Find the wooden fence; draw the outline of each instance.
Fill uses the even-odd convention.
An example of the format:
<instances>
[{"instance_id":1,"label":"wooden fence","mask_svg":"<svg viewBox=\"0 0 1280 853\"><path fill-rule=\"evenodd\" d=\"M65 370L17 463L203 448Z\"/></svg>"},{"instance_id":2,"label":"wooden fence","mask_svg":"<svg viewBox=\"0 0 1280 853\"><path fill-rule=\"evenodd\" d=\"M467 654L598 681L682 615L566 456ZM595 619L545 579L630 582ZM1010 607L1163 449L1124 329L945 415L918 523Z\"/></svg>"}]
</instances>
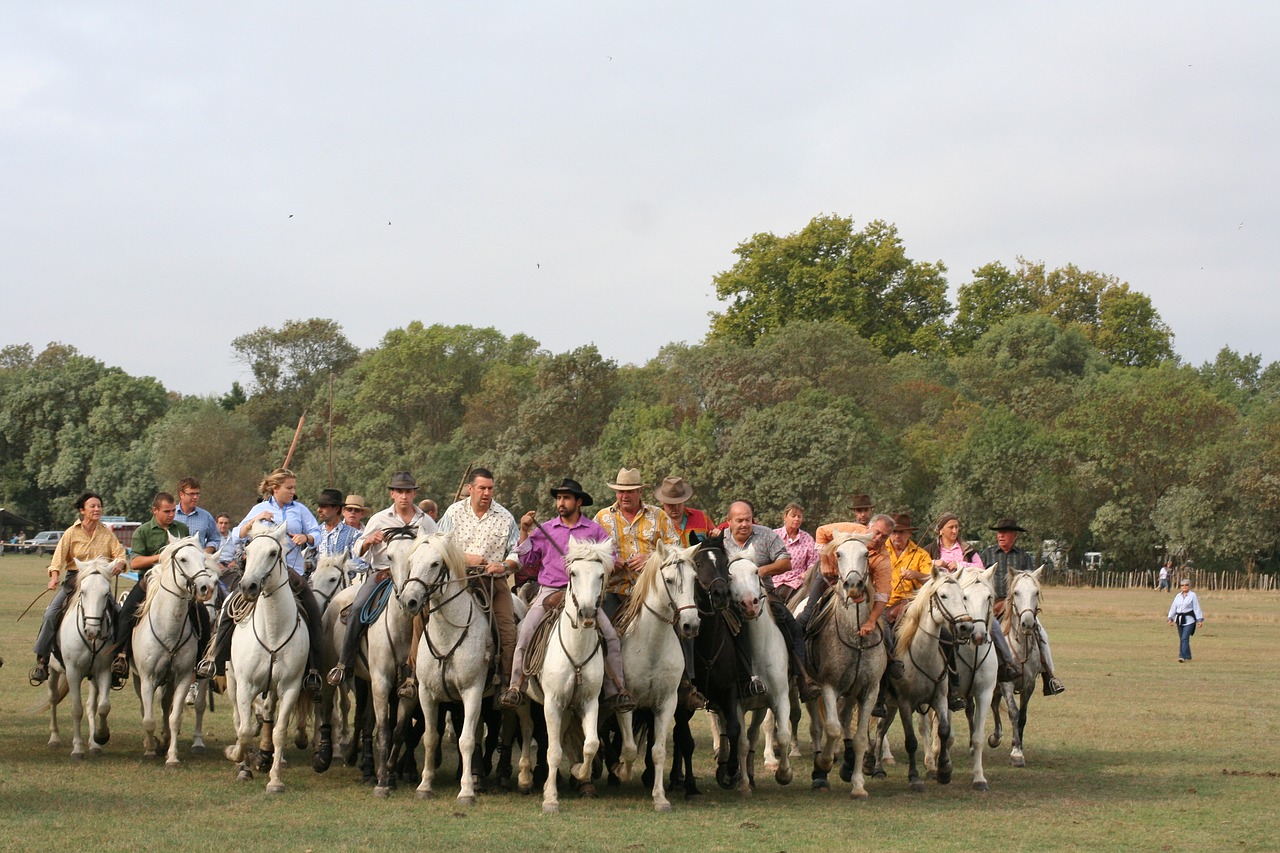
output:
<instances>
[{"instance_id":1,"label":"wooden fence","mask_svg":"<svg viewBox=\"0 0 1280 853\"><path fill-rule=\"evenodd\" d=\"M1274 574L1239 570L1229 571L1216 571L1196 569L1174 570L1170 578L1171 591L1176 593L1179 582L1185 578L1190 578L1194 589L1212 591L1254 590L1259 591L1280 591L1280 577ZM1158 580L1158 569L1135 570L1131 571L1114 570L1083 571L1078 569L1060 570L1045 570L1044 580L1047 585L1072 587L1120 588L1156 588Z\"/></svg>"}]
</instances>

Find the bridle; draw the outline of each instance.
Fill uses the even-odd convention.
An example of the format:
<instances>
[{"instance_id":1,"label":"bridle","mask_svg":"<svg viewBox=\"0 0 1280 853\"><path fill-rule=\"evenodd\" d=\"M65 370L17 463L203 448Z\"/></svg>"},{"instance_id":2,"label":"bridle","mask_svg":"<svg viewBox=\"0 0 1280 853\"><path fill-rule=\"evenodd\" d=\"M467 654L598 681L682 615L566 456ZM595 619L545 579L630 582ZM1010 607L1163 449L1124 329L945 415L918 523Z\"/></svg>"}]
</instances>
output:
<instances>
[{"instance_id":1,"label":"bridle","mask_svg":"<svg viewBox=\"0 0 1280 853\"><path fill-rule=\"evenodd\" d=\"M569 578L568 589L568 596L574 604L573 612L569 614L566 607L566 613L572 626L575 630L580 627L576 618L581 609L581 604L577 596L573 579L573 575L569 568L575 562L597 562L591 557L577 557L573 558L565 557L565 571ZM597 610L602 606L605 594L604 584L602 582L600 591L595 603Z\"/></svg>"},{"instance_id":2,"label":"bridle","mask_svg":"<svg viewBox=\"0 0 1280 853\"><path fill-rule=\"evenodd\" d=\"M186 598L194 600L196 596L196 582L203 575L207 575L215 585L218 580L203 562L203 552L196 544L188 542L180 546L171 553L168 558L169 566L169 574L172 578L175 585L181 585L185 588L185 592L181 589L171 589L164 585L165 573L161 572L159 580L161 589L180 598ZM184 548L194 548L201 556L200 569L189 576L184 569L180 577L178 569L179 562L178 555Z\"/></svg>"},{"instance_id":3,"label":"bridle","mask_svg":"<svg viewBox=\"0 0 1280 853\"><path fill-rule=\"evenodd\" d=\"M80 638L91 654L90 670L92 670L92 662L102 650L114 640L112 627L114 623L111 610L105 603L101 614L96 616L89 615L84 609L83 590L84 581L95 574L106 579L103 575L95 572L87 576L82 573L78 581L76 604L77 613L76 626ZM87 637L90 627L96 627L98 636L96 640L91 640ZM110 600L110 581L108 587L105 600Z\"/></svg>"},{"instance_id":4,"label":"bridle","mask_svg":"<svg viewBox=\"0 0 1280 853\"><path fill-rule=\"evenodd\" d=\"M674 558L668 561L658 568L660 580L666 593L667 605L671 612L670 618L664 617L649 605L647 599L643 603L644 608L658 619L674 628L678 622L681 612L690 609L697 610L696 598L693 604L680 606L676 604L670 583L662 572L669 566L683 562L682 556L678 555ZM683 579L682 574L678 572L676 581L677 585L676 590L680 592L683 588Z\"/></svg>"}]
</instances>

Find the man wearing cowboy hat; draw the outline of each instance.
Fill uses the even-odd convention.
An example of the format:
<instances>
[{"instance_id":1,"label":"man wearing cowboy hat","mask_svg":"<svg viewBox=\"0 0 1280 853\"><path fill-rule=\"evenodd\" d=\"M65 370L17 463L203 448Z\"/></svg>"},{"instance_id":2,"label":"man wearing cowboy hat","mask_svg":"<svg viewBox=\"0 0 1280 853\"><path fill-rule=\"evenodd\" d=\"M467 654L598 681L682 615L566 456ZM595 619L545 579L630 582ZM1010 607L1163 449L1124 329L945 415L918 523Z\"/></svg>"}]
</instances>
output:
<instances>
[{"instance_id":1,"label":"man wearing cowboy hat","mask_svg":"<svg viewBox=\"0 0 1280 853\"><path fill-rule=\"evenodd\" d=\"M882 677L880 689L872 715L878 717L886 717L885 694L890 677L901 677L905 674L904 665L895 656L896 647L893 628L902 611L932 574L932 564L927 552L912 540L911 534L917 531L909 514L901 513L892 516L893 528L887 540L886 549L891 561L891 589L882 624L885 630L885 643L888 656L888 664Z\"/></svg>"},{"instance_id":2,"label":"man wearing cowboy hat","mask_svg":"<svg viewBox=\"0 0 1280 853\"><path fill-rule=\"evenodd\" d=\"M341 491L331 488L322 490L316 504L316 516L321 530L309 552L308 561L313 566L326 556L353 553L356 541L361 531L345 523L342 519L343 496Z\"/></svg>"},{"instance_id":3,"label":"man wearing cowboy hat","mask_svg":"<svg viewBox=\"0 0 1280 853\"><path fill-rule=\"evenodd\" d=\"M354 554L364 559L371 567L352 604L350 613L359 614L373 595L379 583L390 575L390 563L385 550L389 532L406 528L414 528L428 534L436 532L436 524L413 503L418 487L416 481L408 471L394 472L388 486L393 505L373 515L355 542ZM343 647L337 664L327 675L328 682L336 686L343 682L347 670L357 655L366 626L362 625L360 618L353 618L348 621Z\"/></svg>"},{"instance_id":4,"label":"man wearing cowboy hat","mask_svg":"<svg viewBox=\"0 0 1280 853\"><path fill-rule=\"evenodd\" d=\"M996 568L993 576L995 588L995 616L1002 616L1006 606L1009 573L1014 570L1028 572L1034 571L1034 560L1028 552L1015 545L1020 533L1026 532L1013 517L1001 517L989 529L996 532L997 544L984 549L980 555L985 566ZM1047 635L1037 616L1036 622L1042 665L1043 694L1047 696L1061 694L1066 688L1055 675ZM1012 652L1002 631L997 628L991 632L1002 661L1000 680L1007 681L1016 677L1017 672Z\"/></svg>"},{"instance_id":5,"label":"man wearing cowboy hat","mask_svg":"<svg viewBox=\"0 0 1280 853\"><path fill-rule=\"evenodd\" d=\"M658 507L643 503L641 491L649 486L643 480L638 469L624 468L619 470L616 480L607 484L615 493L615 502L597 513L594 520L608 532L615 545L615 570L611 575L603 607L611 619L629 594L637 574L660 540L670 547L680 546L680 538L670 517Z\"/></svg>"},{"instance_id":6,"label":"man wearing cowboy hat","mask_svg":"<svg viewBox=\"0 0 1280 853\"><path fill-rule=\"evenodd\" d=\"M567 587L568 577L565 562L571 536L580 541L604 542L610 540L608 532L598 524L582 515L581 508L592 505L593 499L575 479L566 478L549 492L556 502L557 516L541 525L536 520L536 511L530 510L520 520L521 541L517 549L522 566L538 568L539 591L522 622L513 660L509 686L498 699L503 708L515 708L522 701L525 687L524 654L546 612L546 600L548 596ZM600 629L606 640L606 662L613 677L604 679L602 692L606 703L623 712L634 710L635 702L623 684L623 668L618 637L607 615L601 610L598 615Z\"/></svg>"},{"instance_id":7,"label":"man wearing cowboy hat","mask_svg":"<svg viewBox=\"0 0 1280 853\"><path fill-rule=\"evenodd\" d=\"M868 494L854 494L851 508L854 515L854 522L864 526L869 526L870 521L874 507Z\"/></svg>"},{"instance_id":8,"label":"man wearing cowboy hat","mask_svg":"<svg viewBox=\"0 0 1280 853\"><path fill-rule=\"evenodd\" d=\"M654 491L654 499L661 504L663 510L671 520L679 535L682 544L687 547L700 541L716 527L711 519L701 510L687 507L687 502L693 495L693 490L690 484L681 477L667 477Z\"/></svg>"}]
</instances>

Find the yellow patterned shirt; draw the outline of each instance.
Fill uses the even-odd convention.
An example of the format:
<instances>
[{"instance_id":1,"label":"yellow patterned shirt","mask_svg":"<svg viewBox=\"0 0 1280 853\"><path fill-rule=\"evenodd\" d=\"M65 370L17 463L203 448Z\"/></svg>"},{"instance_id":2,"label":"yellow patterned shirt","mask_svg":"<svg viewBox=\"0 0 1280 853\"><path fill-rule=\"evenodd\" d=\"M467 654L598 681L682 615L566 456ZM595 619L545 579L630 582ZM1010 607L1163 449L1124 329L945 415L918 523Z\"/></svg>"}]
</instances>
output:
<instances>
[{"instance_id":1,"label":"yellow patterned shirt","mask_svg":"<svg viewBox=\"0 0 1280 853\"><path fill-rule=\"evenodd\" d=\"M894 549L891 541L886 541L886 547L892 561L892 588L889 601L889 607L901 601L913 599L916 593L925 582L902 578L901 573L905 570L912 570L928 576L932 574L932 562L927 552L914 542L910 541L900 555Z\"/></svg>"},{"instance_id":2,"label":"yellow patterned shirt","mask_svg":"<svg viewBox=\"0 0 1280 853\"><path fill-rule=\"evenodd\" d=\"M680 536L671 520L661 508L643 503L640 510L631 522L627 522L615 503L599 511L593 519L609 533L615 545L618 560L626 561L636 554L650 554L655 550L657 542L661 541L670 546L680 546ZM616 569L611 573L607 591L624 597L628 595L636 574L628 569Z\"/></svg>"},{"instance_id":3,"label":"yellow patterned shirt","mask_svg":"<svg viewBox=\"0 0 1280 853\"><path fill-rule=\"evenodd\" d=\"M92 535L86 533L79 520L65 531L56 548L49 567L64 572L77 570L75 559L86 561L99 557L106 557L114 561L124 561L126 557L125 551L111 529L101 523L97 524Z\"/></svg>"}]
</instances>

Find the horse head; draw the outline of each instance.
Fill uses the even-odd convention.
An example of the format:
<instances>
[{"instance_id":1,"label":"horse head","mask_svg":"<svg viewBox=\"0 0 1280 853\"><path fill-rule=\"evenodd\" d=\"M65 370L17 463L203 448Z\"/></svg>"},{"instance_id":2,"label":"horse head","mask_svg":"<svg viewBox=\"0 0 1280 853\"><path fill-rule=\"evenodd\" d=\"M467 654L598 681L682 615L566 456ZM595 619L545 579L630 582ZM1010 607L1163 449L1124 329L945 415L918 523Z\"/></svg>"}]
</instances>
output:
<instances>
[{"instance_id":1,"label":"horse head","mask_svg":"<svg viewBox=\"0 0 1280 853\"><path fill-rule=\"evenodd\" d=\"M841 585L846 598L855 602L862 602L866 596L866 589L869 578L869 561L867 544L873 539L872 534L838 533L828 547L835 553Z\"/></svg>"},{"instance_id":2,"label":"horse head","mask_svg":"<svg viewBox=\"0 0 1280 853\"><path fill-rule=\"evenodd\" d=\"M1037 616L1040 611L1040 578L1043 570L1042 566L1031 572L1010 571L1008 581L1008 599L1006 608L1011 614L1011 619L1017 620L1017 626L1025 631L1035 630Z\"/></svg>"},{"instance_id":3,"label":"horse head","mask_svg":"<svg viewBox=\"0 0 1280 853\"><path fill-rule=\"evenodd\" d=\"M931 607L951 631L954 638L963 641L974 638L975 624L973 618L968 611L967 599L963 588L955 575L944 573L935 573L933 578L925 588L932 587L928 592L927 599Z\"/></svg>"},{"instance_id":4,"label":"horse head","mask_svg":"<svg viewBox=\"0 0 1280 853\"><path fill-rule=\"evenodd\" d=\"M646 602L656 613L660 612L657 608L669 608L670 614L667 618L682 638L692 638L697 636L700 624L695 595L696 574L694 555L699 546L695 545L688 548L669 548L660 541L643 572L653 572L646 598L653 598L652 602ZM658 591L659 584L665 592Z\"/></svg>"},{"instance_id":5,"label":"horse head","mask_svg":"<svg viewBox=\"0 0 1280 853\"><path fill-rule=\"evenodd\" d=\"M169 543L162 552L159 566L162 572L170 573L172 578L179 587L176 591L180 593L184 588L188 596L199 602L205 602L212 598L216 590L217 582L217 572L208 567L208 555L200 545L198 537L192 536L179 539L171 537Z\"/></svg>"},{"instance_id":6,"label":"horse head","mask_svg":"<svg viewBox=\"0 0 1280 853\"><path fill-rule=\"evenodd\" d=\"M270 525L262 520L254 524L250 532L250 538L244 549L243 574L238 590L247 599L254 602L267 588L272 575L278 566L285 572L289 571L285 561L285 555L289 542L287 527L283 525Z\"/></svg>"},{"instance_id":7,"label":"horse head","mask_svg":"<svg viewBox=\"0 0 1280 853\"><path fill-rule=\"evenodd\" d=\"M412 615L417 615L428 601L443 595L450 582L457 582L460 589L464 588L466 578L463 555L450 534L437 532L430 534L420 533L414 541L414 547L407 557L407 576L397 595L401 605Z\"/></svg>"},{"instance_id":8,"label":"horse head","mask_svg":"<svg viewBox=\"0 0 1280 853\"><path fill-rule=\"evenodd\" d=\"M348 585L347 564L350 558L350 550L346 549L340 553L323 555L319 560L315 569L307 578L307 582L320 603L320 610L324 610L336 594Z\"/></svg>"},{"instance_id":9,"label":"horse head","mask_svg":"<svg viewBox=\"0 0 1280 853\"><path fill-rule=\"evenodd\" d=\"M747 546L729 565L729 581L731 594L740 606L747 621L757 618L762 611L762 587L756 561L754 546Z\"/></svg>"},{"instance_id":10,"label":"horse head","mask_svg":"<svg viewBox=\"0 0 1280 853\"><path fill-rule=\"evenodd\" d=\"M699 587L706 595L710 605L716 612L723 612L729 608L731 602L728 578L728 559L723 544L723 535L718 533L708 535L703 538L694 554L694 566Z\"/></svg>"},{"instance_id":11,"label":"horse head","mask_svg":"<svg viewBox=\"0 0 1280 853\"><path fill-rule=\"evenodd\" d=\"M111 561L103 556L86 561L74 560L78 569L76 606L82 625L85 639L92 643L100 638L111 639L112 629L108 622L112 597L111 593L112 575L110 571Z\"/></svg>"},{"instance_id":12,"label":"horse head","mask_svg":"<svg viewBox=\"0 0 1280 853\"><path fill-rule=\"evenodd\" d=\"M566 554L565 565L569 581L564 610L576 624L584 628L594 627L599 606L602 600L609 566L613 563L613 547L611 541L599 542L580 540L571 536Z\"/></svg>"},{"instance_id":13,"label":"horse head","mask_svg":"<svg viewBox=\"0 0 1280 853\"><path fill-rule=\"evenodd\" d=\"M994 579L995 565L984 570L967 567L959 574L960 585L965 592L966 608L973 622L973 637L976 643L983 643L986 639L986 633L990 628L994 599Z\"/></svg>"}]
</instances>

